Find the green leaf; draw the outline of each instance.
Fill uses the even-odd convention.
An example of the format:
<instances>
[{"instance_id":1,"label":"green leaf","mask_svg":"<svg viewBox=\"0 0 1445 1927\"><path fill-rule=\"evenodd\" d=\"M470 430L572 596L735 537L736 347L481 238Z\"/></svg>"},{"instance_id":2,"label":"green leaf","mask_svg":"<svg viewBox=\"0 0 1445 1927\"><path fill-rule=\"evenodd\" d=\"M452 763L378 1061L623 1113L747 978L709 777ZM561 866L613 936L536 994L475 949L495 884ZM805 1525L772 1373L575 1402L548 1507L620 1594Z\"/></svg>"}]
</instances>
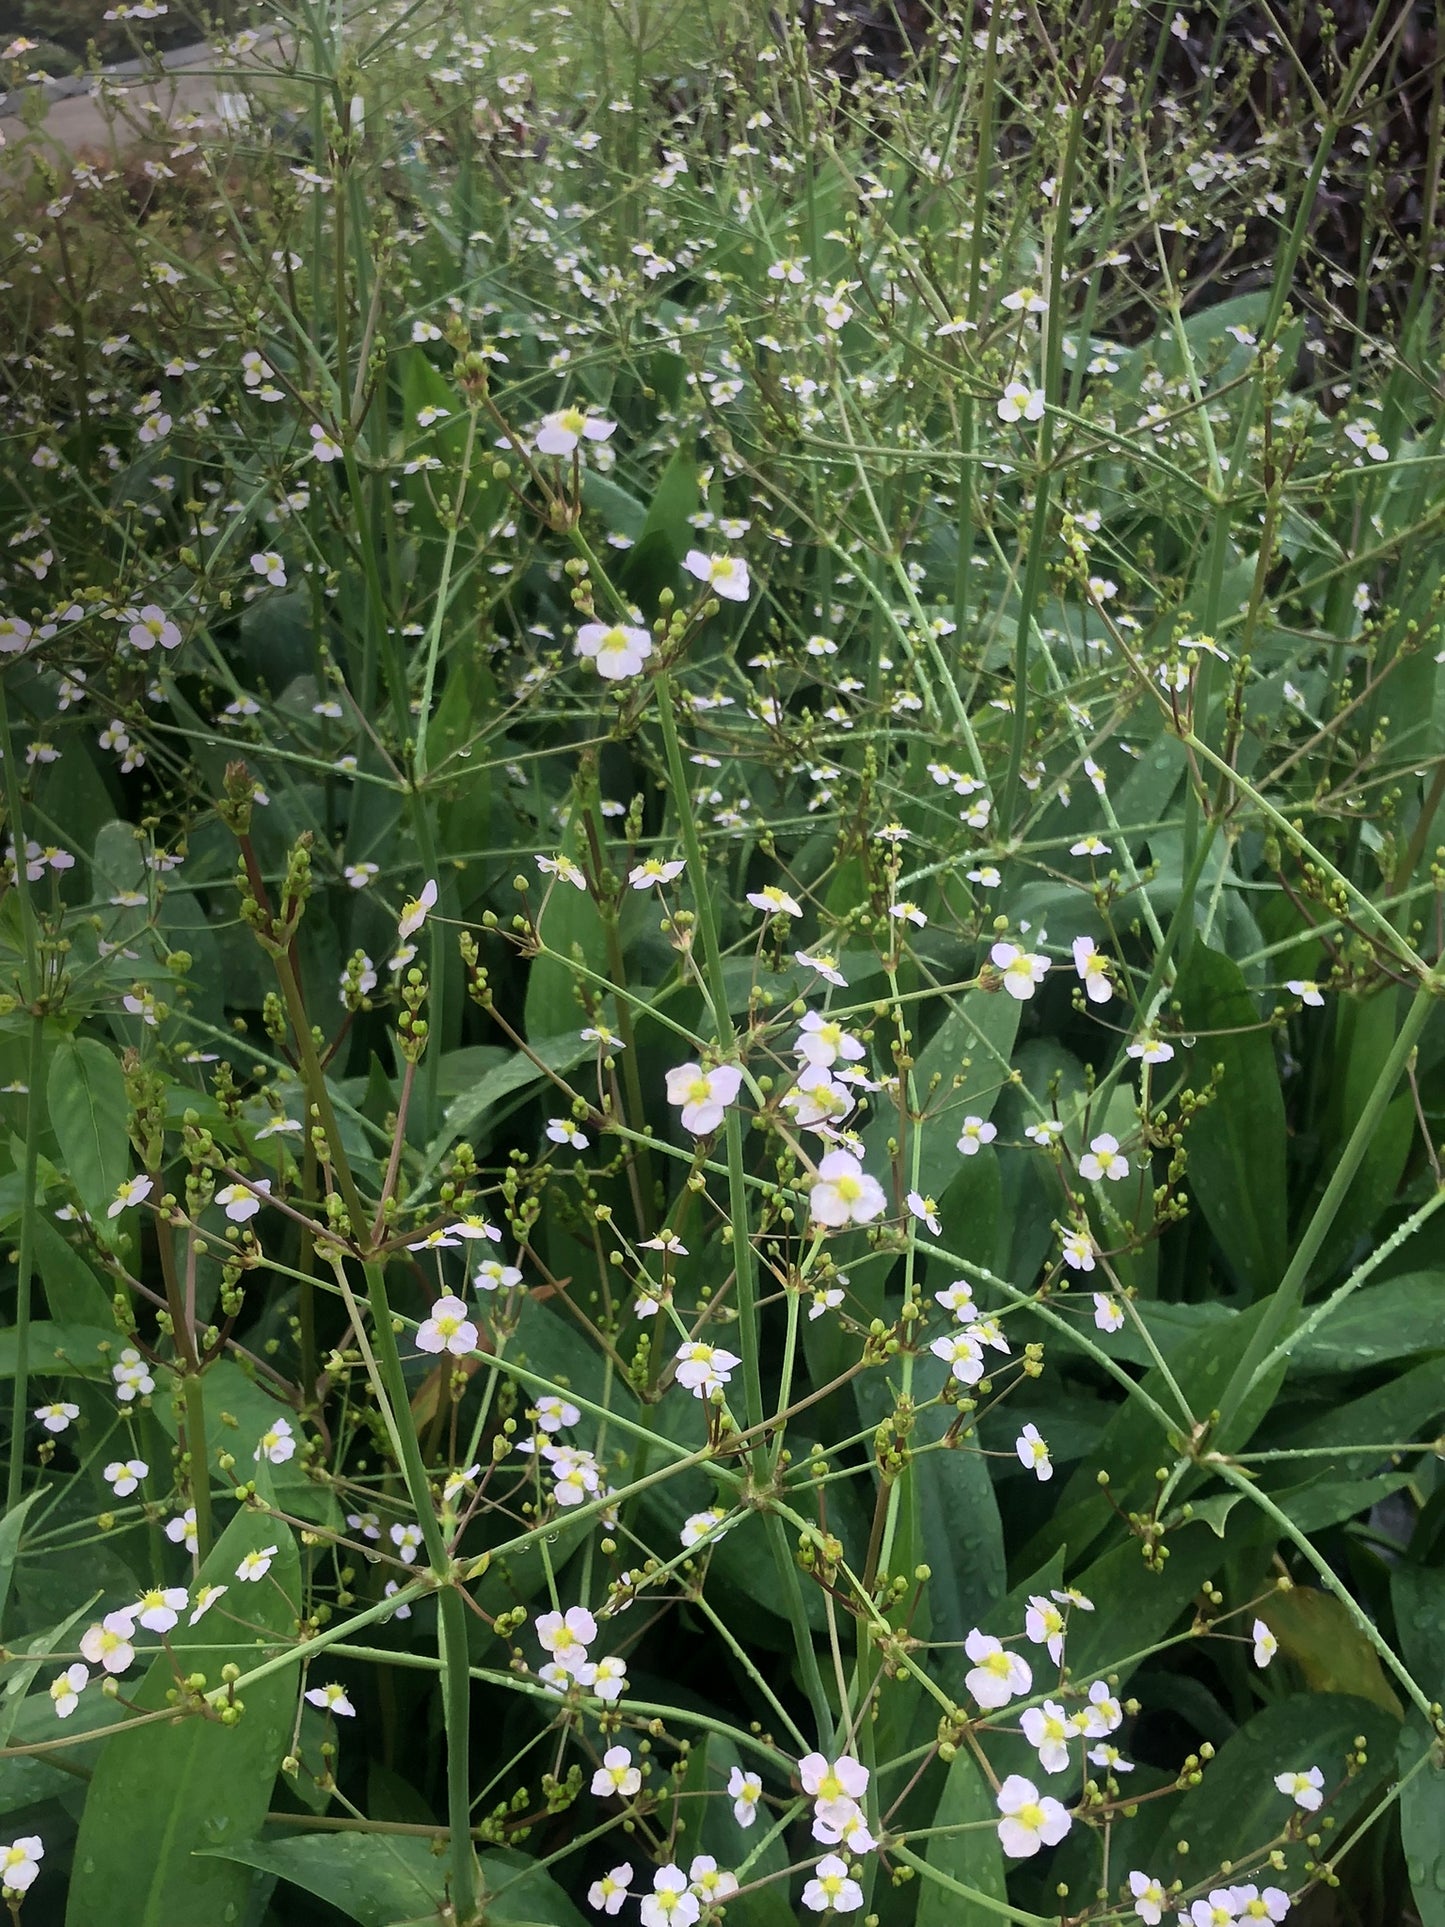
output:
<instances>
[{"instance_id":1,"label":"green leaf","mask_svg":"<svg viewBox=\"0 0 1445 1927\"><path fill-rule=\"evenodd\" d=\"M1244 1844L1271 1840L1297 1808L1273 1785L1276 1773L1318 1766L1324 1774L1326 1801L1342 1838L1349 1818L1375 1793L1385 1772L1393 1770L1400 1728L1397 1720L1366 1700L1332 1693L1293 1696L1264 1708L1224 1743L1207 1769L1202 1783L1167 1813L1167 1841L1187 1840L1190 1852L1174 1860L1171 1870L1189 1885L1214 1879L1223 1861L1238 1859ZM1313 1856L1302 1840L1284 1845L1288 1873L1276 1882L1287 1890L1303 1879L1304 1862ZM1346 1762L1357 1736L1364 1736L1369 1766L1352 1779L1346 1780Z\"/></svg>"},{"instance_id":2,"label":"green leaf","mask_svg":"<svg viewBox=\"0 0 1445 1927\"><path fill-rule=\"evenodd\" d=\"M1311 1691L1353 1695L1371 1702L1398 1720L1404 1716L1400 1702L1386 1680L1376 1651L1355 1622L1344 1601L1315 1587L1297 1585L1287 1592L1273 1592L1259 1604L1258 1613L1276 1635L1281 1652L1298 1667Z\"/></svg>"},{"instance_id":3,"label":"green leaf","mask_svg":"<svg viewBox=\"0 0 1445 1927\"><path fill-rule=\"evenodd\" d=\"M1400 1827L1408 1874L1421 1927L1445 1927L1445 1828L1440 1823L1445 1807L1445 1767L1424 1719L1413 1707L1401 1737L1398 1768L1402 1777L1410 1774L1424 1754L1430 1759L1405 1785L1400 1795ZM1433 1701L1445 1694L1445 1571L1402 1565L1391 1576L1391 1595L1400 1649L1417 1682Z\"/></svg>"},{"instance_id":4,"label":"green leaf","mask_svg":"<svg viewBox=\"0 0 1445 1927\"><path fill-rule=\"evenodd\" d=\"M1348 1371L1445 1348L1445 1276L1437 1272L1408 1273L1356 1291L1290 1351L1290 1376Z\"/></svg>"},{"instance_id":5,"label":"green leaf","mask_svg":"<svg viewBox=\"0 0 1445 1927\"><path fill-rule=\"evenodd\" d=\"M13 1572L19 1553L22 1536L27 1516L31 1508L48 1488L39 1485L25 1496L0 1519L0 1625L4 1625L4 1610L8 1598Z\"/></svg>"},{"instance_id":6,"label":"green leaf","mask_svg":"<svg viewBox=\"0 0 1445 1927\"><path fill-rule=\"evenodd\" d=\"M212 1849L213 1856L276 1875L326 1902L363 1927L398 1927L418 1920L436 1921L444 1907L447 1863L423 1837L355 1831L250 1841L226 1850ZM583 1917L555 1881L526 1854L500 1848L480 1855L486 1921L496 1927L583 1927Z\"/></svg>"},{"instance_id":7,"label":"green leaf","mask_svg":"<svg viewBox=\"0 0 1445 1927\"><path fill-rule=\"evenodd\" d=\"M628 552L619 571L619 584L630 596L640 599L645 611L661 589L672 586L683 557L696 540L689 519L699 506L696 462L690 449L678 448L660 476L635 546Z\"/></svg>"},{"instance_id":8,"label":"green leaf","mask_svg":"<svg viewBox=\"0 0 1445 1927\"><path fill-rule=\"evenodd\" d=\"M106 1741L90 1787L76 1844L66 1927L125 1921L127 1927L196 1927L196 1923L239 1921L252 1883L249 1871L232 1862L198 1857L209 1846L248 1839L262 1824L278 1769L289 1743L298 1687L299 1663L289 1663L240 1692L244 1713L234 1727L196 1715L119 1732ZM183 1673L198 1669L214 1688L225 1665L233 1663L244 1672L294 1637L300 1601L300 1562L289 1528L259 1513L244 1509L233 1518L201 1570L200 1581L227 1585L229 1590L193 1629L183 1619L168 1637L171 1650ZM152 1664L134 1697L144 1708L162 1708L174 1683L173 1661L163 1654ZM268 1577L258 1582L237 1582L236 1567L248 1550L277 1547Z\"/></svg>"},{"instance_id":9,"label":"green leaf","mask_svg":"<svg viewBox=\"0 0 1445 1927\"><path fill-rule=\"evenodd\" d=\"M120 1183L129 1175L131 1158L128 1136L129 1107L122 1070L112 1050L93 1038L64 1036L53 1045L47 1081L47 1100L51 1124L59 1143L65 1167L88 1214L100 1225Z\"/></svg>"},{"instance_id":10,"label":"green leaf","mask_svg":"<svg viewBox=\"0 0 1445 1927\"><path fill-rule=\"evenodd\" d=\"M426 1839L404 1835L339 1832L315 1833L240 1842L231 1848L211 1848L207 1854L219 1864L262 1870L312 1894L363 1927L386 1927L415 1918L437 1918L444 1899L445 1860L435 1857Z\"/></svg>"},{"instance_id":11,"label":"green leaf","mask_svg":"<svg viewBox=\"0 0 1445 1927\"><path fill-rule=\"evenodd\" d=\"M429 1176L454 1140L475 1131L488 1112L507 1098L525 1090L545 1076L542 1065L563 1075L590 1054L593 1047L581 1041L577 1029L531 1043L528 1053L509 1053L504 1061L488 1070L446 1108L439 1134L428 1147L423 1177Z\"/></svg>"},{"instance_id":12,"label":"green leaf","mask_svg":"<svg viewBox=\"0 0 1445 1927\"><path fill-rule=\"evenodd\" d=\"M927 1841L927 1867L957 1885L947 1888L921 1873L915 1927L982 1927L998 1917L999 1909L972 1902L957 1889L967 1889L997 1903L1008 1903L1003 1852L997 1834L997 1808L971 1752L961 1746L950 1764L932 1824L935 1829L967 1827L968 1831L936 1833Z\"/></svg>"},{"instance_id":13,"label":"green leaf","mask_svg":"<svg viewBox=\"0 0 1445 1927\"><path fill-rule=\"evenodd\" d=\"M1285 1118L1272 1041L1236 963L1197 940L1192 946L1175 986L1185 1032L1200 1034L1188 1054L1187 1079L1198 1090L1219 1070L1216 1100L1194 1116L1187 1135L1189 1188L1227 1260L1256 1297L1274 1290L1284 1272L1288 1258Z\"/></svg>"},{"instance_id":14,"label":"green leaf","mask_svg":"<svg viewBox=\"0 0 1445 1927\"><path fill-rule=\"evenodd\" d=\"M41 1320L30 1326L29 1369L32 1375L43 1377L99 1376L108 1370L111 1359L117 1355L123 1342L117 1330L91 1326L62 1324ZM14 1330L0 1331L0 1379L13 1377L16 1367L16 1336Z\"/></svg>"}]
</instances>

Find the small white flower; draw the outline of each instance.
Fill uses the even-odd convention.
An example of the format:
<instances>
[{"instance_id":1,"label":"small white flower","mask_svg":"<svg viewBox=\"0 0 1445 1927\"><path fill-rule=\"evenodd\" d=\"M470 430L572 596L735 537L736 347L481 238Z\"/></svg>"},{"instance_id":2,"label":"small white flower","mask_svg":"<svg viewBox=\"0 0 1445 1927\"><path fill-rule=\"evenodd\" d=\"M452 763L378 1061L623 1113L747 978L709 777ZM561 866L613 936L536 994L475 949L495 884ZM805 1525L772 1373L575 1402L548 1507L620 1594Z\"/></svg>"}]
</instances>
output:
<instances>
[{"instance_id":1,"label":"small white flower","mask_svg":"<svg viewBox=\"0 0 1445 1927\"><path fill-rule=\"evenodd\" d=\"M1109 1294L1096 1292L1093 1296L1095 1326L1102 1332L1112 1333L1121 1329L1126 1319L1122 1304Z\"/></svg>"},{"instance_id":2,"label":"small white flower","mask_svg":"<svg viewBox=\"0 0 1445 1927\"><path fill-rule=\"evenodd\" d=\"M1171 1061L1174 1056L1173 1047L1154 1035L1146 1033L1130 1043L1126 1048L1126 1054L1131 1058L1149 1065Z\"/></svg>"},{"instance_id":3,"label":"small white flower","mask_svg":"<svg viewBox=\"0 0 1445 1927\"><path fill-rule=\"evenodd\" d=\"M690 1062L670 1069L666 1075L667 1099L670 1104L680 1107L680 1120L684 1128L697 1136L708 1135L718 1129L723 1121L727 1107L736 1100L742 1085L742 1070L734 1065L719 1065L706 1072L698 1062Z\"/></svg>"},{"instance_id":4,"label":"small white flower","mask_svg":"<svg viewBox=\"0 0 1445 1927\"><path fill-rule=\"evenodd\" d=\"M763 1791L760 1777L735 1765L730 1772L727 1793L733 1802L734 1817L738 1825L745 1829L751 1827L756 1820L757 1806Z\"/></svg>"},{"instance_id":5,"label":"small white flower","mask_svg":"<svg viewBox=\"0 0 1445 1927\"><path fill-rule=\"evenodd\" d=\"M1004 990L1019 1001L1030 999L1037 985L1043 982L1049 968L1048 957L1025 951L1013 943L999 942L991 946L990 955L992 963L1002 974Z\"/></svg>"},{"instance_id":6,"label":"small white flower","mask_svg":"<svg viewBox=\"0 0 1445 1927\"><path fill-rule=\"evenodd\" d=\"M1053 1477L1053 1467L1049 1454L1049 1448L1039 1433L1036 1425L1030 1423L1025 1425L1015 1442L1015 1449L1020 1462L1027 1468L1033 1470L1040 1482L1046 1482Z\"/></svg>"},{"instance_id":7,"label":"small white flower","mask_svg":"<svg viewBox=\"0 0 1445 1927\"><path fill-rule=\"evenodd\" d=\"M334 1681L325 1685L308 1689L304 1695L306 1701L324 1711L341 1717L354 1717L356 1710L342 1685Z\"/></svg>"},{"instance_id":8,"label":"small white flower","mask_svg":"<svg viewBox=\"0 0 1445 1927\"><path fill-rule=\"evenodd\" d=\"M716 594L724 599L742 602L748 599L750 590L747 561L725 555L709 556L698 549L688 551L683 564L692 576L711 587Z\"/></svg>"},{"instance_id":9,"label":"small white flower","mask_svg":"<svg viewBox=\"0 0 1445 1927\"><path fill-rule=\"evenodd\" d=\"M975 1156L980 1148L992 1142L997 1137L997 1127L990 1121L984 1120L974 1115L970 1115L965 1118L956 1147L963 1156Z\"/></svg>"},{"instance_id":10,"label":"small white flower","mask_svg":"<svg viewBox=\"0 0 1445 1927\"><path fill-rule=\"evenodd\" d=\"M757 891L748 893L746 899L751 906L768 915L785 915L799 918L802 914L802 908L791 895L774 885L767 885Z\"/></svg>"},{"instance_id":11,"label":"small white flower","mask_svg":"<svg viewBox=\"0 0 1445 1927\"><path fill-rule=\"evenodd\" d=\"M431 1316L419 1326L415 1339L419 1350L434 1354L446 1352L456 1356L465 1356L476 1349L479 1334L477 1325L468 1317L468 1308L464 1300L445 1294L434 1302Z\"/></svg>"},{"instance_id":12,"label":"small white flower","mask_svg":"<svg viewBox=\"0 0 1445 1927\"><path fill-rule=\"evenodd\" d=\"M1015 379L1007 384L996 406L997 417L1008 424L1021 421L1038 422L1045 412L1045 394L1042 388L1033 387Z\"/></svg>"},{"instance_id":13,"label":"small white flower","mask_svg":"<svg viewBox=\"0 0 1445 1927\"><path fill-rule=\"evenodd\" d=\"M422 927L429 911L436 904L438 897L438 885L436 879L429 879L417 897L409 899L404 903L397 927L399 939L404 941Z\"/></svg>"},{"instance_id":14,"label":"small white flower","mask_svg":"<svg viewBox=\"0 0 1445 1927\"><path fill-rule=\"evenodd\" d=\"M251 556L251 565L253 570L272 586L281 587L286 586L287 578L283 559L276 551L257 552Z\"/></svg>"},{"instance_id":15,"label":"small white flower","mask_svg":"<svg viewBox=\"0 0 1445 1927\"><path fill-rule=\"evenodd\" d=\"M573 1120L565 1118L551 1118L546 1124L545 1135L552 1142L570 1147L579 1151L587 1148L589 1141L586 1135Z\"/></svg>"},{"instance_id":16,"label":"small white flower","mask_svg":"<svg viewBox=\"0 0 1445 1927\"><path fill-rule=\"evenodd\" d=\"M587 1661L587 1647L598 1637L595 1617L585 1608L573 1606L564 1613L555 1611L539 1616L535 1623L535 1630L540 1644L565 1671L574 1675Z\"/></svg>"},{"instance_id":17,"label":"small white flower","mask_svg":"<svg viewBox=\"0 0 1445 1927\"><path fill-rule=\"evenodd\" d=\"M966 1687L979 1706L987 1710L998 1710L1014 1698L1029 1693L1032 1683L1032 1672L1026 1661L1003 1646L1000 1640L975 1628L965 1638L965 1654L974 1663L965 1678Z\"/></svg>"},{"instance_id":18,"label":"small white flower","mask_svg":"<svg viewBox=\"0 0 1445 1927\"><path fill-rule=\"evenodd\" d=\"M1104 1133L1092 1138L1089 1150L1079 1161L1079 1175L1089 1182L1103 1180L1118 1182L1128 1177L1130 1170L1129 1159L1120 1152L1117 1139L1110 1134Z\"/></svg>"},{"instance_id":19,"label":"small white flower","mask_svg":"<svg viewBox=\"0 0 1445 1927\"><path fill-rule=\"evenodd\" d=\"M35 1408L33 1415L50 1435L62 1434L80 1414L79 1405L64 1401L55 1401Z\"/></svg>"},{"instance_id":20,"label":"small white flower","mask_svg":"<svg viewBox=\"0 0 1445 1927\"><path fill-rule=\"evenodd\" d=\"M644 890L672 882L685 870L685 861L680 859L664 860L650 856L631 869L628 874L629 885L635 890Z\"/></svg>"},{"instance_id":21,"label":"small white flower","mask_svg":"<svg viewBox=\"0 0 1445 1927\"><path fill-rule=\"evenodd\" d=\"M92 1625L80 1639L80 1650L85 1660L102 1667L108 1674L117 1675L127 1670L134 1660L134 1617L132 1609L108 1613L99 1625Z\"/></svg>"},{"instance_id":22,"label":"small white flower","mask_svg":"<svg viewBox=\"0 0 1445 1927\"><path fill-rule=\"evenodd\" d=\"M579 628L574 647L576 655L593 661L600 677L611 682L639 675L653 652L651 638L646 628L618 623L609 625L593 622Z\"/></svg>"},{"instance_id":23,"label":"small white flower","mask_svg":"<svg viewBox=\"0 0 1445 1927\"><path fill-rule=\"evenodd\" d=\"M588 1903L592 1908L609 1916L616 1916L626 1900L633 1873L632 1863L621 1863L593 1882L588 1892Z\"/></svg>"},{"instance_id":24,"label":"small white flower","mask_svg":"<svg viewBox=\"0 0 1445 1927\"><path fill-rule=\"evenodd\" d=\"M823 1856L817 1863L813 1876L805 1885L802 1896L803 1905L815 1912L851 1912L861 1908L864 1902L863 1888L848 1873L848 1863L839 1855L831 1853Z\"/></svg>"},{"instance_id":25,"label":"small white flower","mask_svg":"<svg viewBox=\"0 0 1445 1927\"><path fill-rule=\"evenodd\" d=\"M157 1587L144 1592L134 1606L128 1609L136 1618L141 1627L159 1633L169 1632L178 1622L181 1613L185 1611L189 1601L186 1589L179 1587L163 1588Z\"/></svg>"},{"instance_id":26,"label":"small white flower","mask_svg":"<svg viewBox=\"0 0 1445 1927\"><path fill-rule=\"evenodd\" d=\"M1278 1650L1278 1639L1267 1624L1259 1617L1253 1621L1251 1636L1253 1644L1253 1657L1256 1667L1263 1669L1268 1666Z\"/></svg>"},{"instance_id":27,"label":"small white flower","mask_svg":"<svg viewBox=\"0 0 1445 1927\"><path fill-rule=\"evenodd\" d=\"M1275 1776L1274 1782L1278 1791L1292 1799L1298 1807L1307 1812L1317 1811L1323 1804L1324 1775L1321 1769L1315 1765L1307 1769L1295 1772L1285 1771Z\"/></svg>"},{"instance_id":28,"label":"small white flower","mask_svg":"<svg viewBox=\"0 0 1445 1927\"><path fill-rule=\"evenodd\" d=\"M414 1522L392 1523L388 1535L402 1563L409 1565L415 1562L418 1552L424 1544L424 1538L420 1525Z\"/></svg>"},{"instance_id":29,"label":"small white flower","mask_svg":"<svg viewBox=\"0 0 1445 1927\"><path fill-rule=\"evenodd\" d=\"M284 1417L277 1417L269 1428L262 1436L252 1457L258 1463L264 1460L275 1465L284 1464L292 1458L296 1450L296 1443L290 1422Z\"/></svg>"},{"instance_id":30,"label":"small white flower","mask_svg":"<svg viewBox=\"0 0 1445 1927\"><path fill-rule=\"evenodd\" d=\"M117 1397L123 1404L131 1404L138 1396L146 1397L155 1391L155 1382L146 1363L135 1349L128 1347L122 1350L119 1360L111 1369Z\"/></svg>"},{"instance_id":31,"label":"small white flower","mask_svg":"<svg viewBox=\"0 0 1445 1927\"><path fill-rule=\"evenodd\" d=\"M1286 988L1307 1006L1324 1007L1324 998L1317 983L1313 980L1303 979L1296 979L1287 981Z\"/></svg>"},{"instance_id":32,"label":"small white flower","mask_svg":"<svg viewBox=\"0 0 1445 1927\"><path fill-rule=\"evenodd\" d=\"M23 1836L0 1848L0 1890L8 1894L22 1895L31 1887L39 1874L39 1863L45 1852L41 1836Z\"/></svg>"},{"instance_id":33,"label":"small white flower","mask_svg":"<svg viewBox=\"0 0 1445 1927\"><path fill-rule=\"evenodd\" d=\"M628 1799L641 1790L641 1771L633 1764L630 1749L617 1745L607 1749L591 1780L590 1791L595 1797L617 1797Z\"/></svg>"},{"instance_id":34,"label":"small white flower","mask_svg":"<svg viewBox=\"0 0 1445 1927\"><path fill-rule=\"evenodd\" d=\"M260 1549L253 1549L244 1555L235 1572L235 1579L245 1582L257 1582L265 1577L278 1550L276 1544Z\"/></svg>"},{"instance_id":35,"label":"small white flower","mask_svg":"<svg viewBox=\"0 0 1445 1927\"><path fill-rule=\"evenodd\" d=\"M229 1590L228 1585L223 1584L204 1584L198 1587L194 1596L193 1608L188 1619L188 1625L194 1627L224 1593Z\"/></svg>"},{"instance_id":36,"label":"small white flower","mask_svg":"<svg viewBox=\"0 0 1445 1927\"><path fill-rule=\"evenodd\" d=\"M270 1179L258 1179L246 1183L234 1182L219 1189L215 1195L215 1202L221 1206L227 1219L236 1223L245 1223L257 1215L271 1188Z\"/></svg>"},{"instance_id":37,"label":"small white flower","mask_svg":"<svg viewBox=\"0 0 1445 1927\"><path fill-rule=\"evenodd\" d=\"M679 1383L688 1388L699 1399L709 1398L713 1391L725 1387L730 1381L731 1373L741 1361L738 1357L725 1349L699 1341L687 1341L678 1348L676 1376Z\"/></svg>"},{"instance_id":38,"label":"small white flower","mask_svg":"<svg viewBox=\"0 0 1445 1927\"><path fill-rule=\"evenodd\" d=\"M831 1229L850 1224L868 1224L887 1208L887 1199L880 1182L864 1171L861 1160L840 1147L827 1153L819 1162L817 1179L809 1195L810 1215L815 1222Z\"/></svg>"},{"instance_id":39,"label":"small white flower","mask_svg":"<svg viewBox=\"0 0 1445 1927\"><path fill-rule=\"evenodd\" d=\"M536 448L541 453L558 456L568 455L576 451L583 440L604 442L615 432L616 424L577 408L571 407L545 416L536 438Z\"/></svg>"},{"instance_id":40,"label":"small white flower","mask_svg":"<svg viewBox=\"0 0 1445 1927\"><path fill-rule=\"evenodd\" d=\"M1141 1871L1131 1871L1129 1877L1130 1891L1134 1901L1134 1912L1147 1927L1160 1927L1164 1908L1168 1905L1168 1895L1162 1883Z\"/></svg>"},{"instance_id":41,"label":"small white flower","mask_svg":"<svg viewBox=\"0 0 1445 1927\"><path fill-rule=\"evenodd\" d=\"M1089 1001L1100 1004L1107 1003L1112 996L1111 966L1108 958L1097 949L1092 938L1081 936L1074 939L1071 945L1074 965Z\"/></svg>"},{"instance_id":42,"label":"small white flower","mask_svg":"<svg viewBox=\"0 0 1445 1927\"><path fill-rule=\"evenodd\" d=\"M1033 1783L1020 1775L1009 1775L998 1791L997 1804L1001 1817L997 1831L1005 1853L1014 1858L1032 1857L1043 1845L1054 1846L1065 1837L1071 1827L1071 1817L1061 1803L1048 1796L1041 1796Z\"/></svg>"},{"instance_id":43,"label":"small white flower","mask_svg":"<svg viewBox=\"0 0 1445 1927\"><path fill-rule=\"evenodd\" d=\"M146 1201L153 1189L153 1181L144 1175L125 1180L118 1186L114 1197L107 1208L107 1218L116 1218L123 1210Z\"/></svg>"},{"instance_id":44,"label":"small white flower","mask_svg":"<svg viewBox=\"0 0 1445 1927\"><path fill-rule=\"evenodd\" d=\"M80 1695L89 1681L90 1676L88 1668L83 1664L75 1661L51 1681L49 1690L58 1719L68 1718L75 1709Z\"/></svg>"},{"instance_id":45,"label":"small white flower","mask_svg":"<svg viewBox=\"0 0 1445 1927\"><path fill-rule=\"evenodd\" d=\"M1063 1706L1046 1699L1041 1706L1025 1709L1020 1717L1024 1736L1037 1752L1042 1769L1050 1774L1066 1771L1070 1763L1069 1745L1072 1735L1068 1716Z\"/></svg>"}]
</instances>

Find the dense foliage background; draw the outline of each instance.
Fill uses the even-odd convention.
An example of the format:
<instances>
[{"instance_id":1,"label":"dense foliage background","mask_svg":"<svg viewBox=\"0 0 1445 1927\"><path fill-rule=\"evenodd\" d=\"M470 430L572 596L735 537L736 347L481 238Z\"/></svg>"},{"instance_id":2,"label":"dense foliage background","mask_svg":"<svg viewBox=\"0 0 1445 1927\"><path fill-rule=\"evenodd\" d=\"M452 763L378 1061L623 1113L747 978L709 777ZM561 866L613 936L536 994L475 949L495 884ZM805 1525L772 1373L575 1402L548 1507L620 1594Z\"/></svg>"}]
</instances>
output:
<instances>
[{"instance_id":1,"label":"dense foliage background","mask_svg":"<svg viewBox=\"0 0 1445 1927\"><path fill-rule=\"evenodd\" d=\"M1418 13L1162 7L970 11L552 6L517 18L479 4L282 11L217 42L215 108L167 119L104 89L105 148L62 155L38 131L5 149L0 729L9 871L0 887L0 1195L11 1435L0 1551L0 1883L27 1923L630 1922L758 1927L835 1911L873 1922L1445 1922L1442 1192L1442 415L1437 311L1440 64Z\"/></svg>"}]
</instances>

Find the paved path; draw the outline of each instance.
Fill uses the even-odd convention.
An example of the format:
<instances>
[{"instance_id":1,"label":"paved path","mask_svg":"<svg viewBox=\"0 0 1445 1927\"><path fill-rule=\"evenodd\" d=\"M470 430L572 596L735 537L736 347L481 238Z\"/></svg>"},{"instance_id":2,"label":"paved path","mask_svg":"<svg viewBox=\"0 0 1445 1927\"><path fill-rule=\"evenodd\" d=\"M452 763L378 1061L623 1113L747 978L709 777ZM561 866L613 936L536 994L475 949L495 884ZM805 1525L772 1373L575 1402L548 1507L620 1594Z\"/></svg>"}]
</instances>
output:
<instances>
[{"instance_id":1,"label":"paved path","mask_svg":"<svg viewBox=\"0 0 1445 1927\"><path fill-rule=\"evenodd\" d=\"M146 103L154 103L164 123L187 113L213 114L219 97L234 87L217 69L211 47L198 45L179 49L163 57L159 73L155 62L128 62L105 71L110 85L125 94L126 108L112 120L93 90L95 84L89 77L50 83L45 90L49 106L38 133L47 145L66 153L111 154L143 137L146 121L154 119ZM27 136L22 104L27 89L0 96L0 137L13 152ZM276 49L277 41L269 35L256 46L253 57L260 61Z\"/></svg>"}]
</instances>

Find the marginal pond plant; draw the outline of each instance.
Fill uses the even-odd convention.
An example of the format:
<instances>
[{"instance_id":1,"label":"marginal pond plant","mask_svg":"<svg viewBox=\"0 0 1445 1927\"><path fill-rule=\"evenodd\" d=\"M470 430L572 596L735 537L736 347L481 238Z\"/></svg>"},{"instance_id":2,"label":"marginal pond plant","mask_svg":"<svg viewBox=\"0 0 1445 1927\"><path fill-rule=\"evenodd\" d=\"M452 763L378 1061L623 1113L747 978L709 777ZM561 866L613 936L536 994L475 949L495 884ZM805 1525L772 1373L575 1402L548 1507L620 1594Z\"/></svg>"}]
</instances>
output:
<instances>
[{"instance_id":1,"label":"marginal pond plant","mask_svg":"<svg viewBox=\"0 0 1445 1927\"><path fill-rule=\"evenodd\" d=\"M7 865L0 889L0 1188L10 1425L0 1563L0 1886L17 1922L576 1924L761 1927L836 1913L873 1926L1445 1921L1442 1185L1445 723L1436 138L1411 202L1391 173L1403 7L1336 29L1264 6L941 9L899 72L870 66L840 9L376 7L340 21L316 0L218 45L215 110L171 117L100 81L106 149L62 155L37 126L5 148L0 734ZM1359 250L1327 246L1321 212L1352 196Z\"/></svg>"}]
</instances>

